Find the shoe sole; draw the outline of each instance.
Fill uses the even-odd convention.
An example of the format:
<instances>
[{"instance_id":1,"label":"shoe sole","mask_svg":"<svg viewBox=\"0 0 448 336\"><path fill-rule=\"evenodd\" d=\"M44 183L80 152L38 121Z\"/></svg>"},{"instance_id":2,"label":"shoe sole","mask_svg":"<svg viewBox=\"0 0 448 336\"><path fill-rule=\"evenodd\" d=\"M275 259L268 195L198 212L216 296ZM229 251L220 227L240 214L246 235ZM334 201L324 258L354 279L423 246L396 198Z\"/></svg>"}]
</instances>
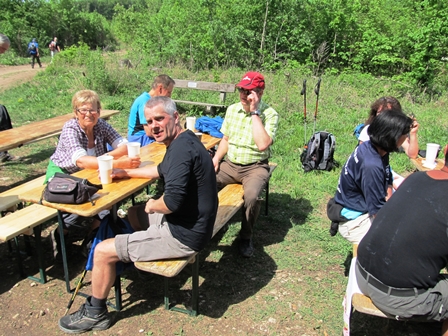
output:
<instances>
[{"instance_id":1,"label":"shoe sole","mask_svg":"<svg viewBox=\"0 0 448 336\"><path fill-rule=\"evenodd\" d=\"M112 325L112 319L108 321L107 325L102 326L102 325L97 326L87 329L78 330L74 330L68 329L60 325L60 322L58 322L59 327L63 332L71 334L79 334L84 333L89 331L106 330Z\"/></svg>"}]
</instances>

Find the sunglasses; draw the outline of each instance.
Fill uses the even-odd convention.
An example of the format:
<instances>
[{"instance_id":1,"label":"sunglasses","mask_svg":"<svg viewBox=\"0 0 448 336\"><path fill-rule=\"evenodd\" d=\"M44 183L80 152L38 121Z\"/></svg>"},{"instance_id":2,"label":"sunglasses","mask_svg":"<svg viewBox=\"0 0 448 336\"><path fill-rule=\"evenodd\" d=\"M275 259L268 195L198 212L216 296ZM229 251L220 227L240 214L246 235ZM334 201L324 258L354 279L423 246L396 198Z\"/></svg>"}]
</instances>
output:
<instances>
[{"instance_id":1,"label":"sunglasses","mask_svg":"<svg viewBox=\"0 0 448 336\"><path fill-rule=\"evenodd\" d=\"M250 93L253 91L255 91L258 95L260 91L258 89L254 89L250 90L244 89L240 87L239 87L236 89L240 92L238 93L242 93L246 95L252 94Z\"/></svg>"}]
</instances>

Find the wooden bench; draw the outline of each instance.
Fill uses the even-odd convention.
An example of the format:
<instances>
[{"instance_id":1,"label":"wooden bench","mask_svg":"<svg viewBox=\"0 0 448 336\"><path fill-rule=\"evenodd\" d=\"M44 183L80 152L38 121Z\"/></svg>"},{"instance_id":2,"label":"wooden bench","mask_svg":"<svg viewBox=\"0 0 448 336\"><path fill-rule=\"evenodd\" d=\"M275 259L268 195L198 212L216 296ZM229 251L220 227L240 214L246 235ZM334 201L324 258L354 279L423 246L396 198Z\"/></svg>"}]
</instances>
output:
<instances>
[{"instance_id":1,"label":"wooden bench","mask_svg":"<svg viewBox=\"0 0 448 336\"><path fill-rule=\"evenodd\" d=\"M180 89L188 89L220 92L219 104L200 102L189 101L183 100L173 100L177 103L195 105L202 106L206 107L206 111L213 114L217 111L215 110L221 108L226 108L225 101L227 93L235 93L235 84L228 84L208 82L198 81L183 80L179 79L174 79L175 83L175 88Z\"/></svg>"},{"instance_id":2,"label":"wooden bench","mask_svg":"<svg viewBox=\"0 0 448 336\"><path fill-rule=\"evenodd\" d=\"M198 315L199 291L199 263L197 253L196 253L190 257L144 262L135 262L135 267L140 270L160 275L164 277L164 281L165 295L164 299L165 309L187 313L192 316ZM219 204L217 215L214 226L212 238L224 226L243 205L243 188L241 184L233 184L225 186L218 194ZM177 307L171 307L168 294L169 290L168 285L169 279L177 275L190 263L192 264L192 309L184 309Z\"/></svg>"},{"instance_id":3,"label":"wooden bench","mask_svg":"<svg viewBox=\"0 0 448 336\"><path fill-rule=\"evenodd\" d=\"M57 210L36 204L34 204L14 212L4 217L0 218L0 241L8 241L11 239L15 239L19 271L22 277L26 277L22 266L20 252L17 237L22 234L29 234L33 232L35 237L37 254L40 273L40 278L29 276L28 278L41 283L46 283L46 278L43 255L43 250L41 244L41 224L54 217L57 216Z\"/></svg>"},{"instance_id":4,"label":"wooden bench","mask_svg":"<svg viewBox=\"0 0 448 336\"><path fill-rule=\"evenodd\" d=\"M64 115L44 120L37 121L18 127L6 130L0 132L0 151L8 150L28 144L46 139L60 134L65 123L74 117L72 112ZM102 110L100 117L107 120L107 119L120 112L117 110Z\"/></svg>"},{"instance_id":5,"label":"wooden bench","mask_svg":"<svg viewBox=\"0 0 448 336\"><path fill-rule=\"evenodd\" d=\"M45 175L34 179L30 181L24 183L16 187L10 189L4 192L0 193L0 211L4 211L9 209L13 207L22 202L19 198L19 195L24 192L35 188L44 184ZM16 209L11 209L14 211Z\"/></svg>"},{"instance_id":6,"label":"wooden bench","mask_svg":"<svg viewBox=\"0 0 448 336\"><path fill-rule=\"evenodd\" d=\"M394 317L390 315L385 314L374 305L370 298L364 295L359 293L355 293L352 297L352 307L358 312L370 315L387 318L394 319ZM353 257L357 257L357 250L358 246L357 244L353 244Z\"/></svg>"}]
</instances>

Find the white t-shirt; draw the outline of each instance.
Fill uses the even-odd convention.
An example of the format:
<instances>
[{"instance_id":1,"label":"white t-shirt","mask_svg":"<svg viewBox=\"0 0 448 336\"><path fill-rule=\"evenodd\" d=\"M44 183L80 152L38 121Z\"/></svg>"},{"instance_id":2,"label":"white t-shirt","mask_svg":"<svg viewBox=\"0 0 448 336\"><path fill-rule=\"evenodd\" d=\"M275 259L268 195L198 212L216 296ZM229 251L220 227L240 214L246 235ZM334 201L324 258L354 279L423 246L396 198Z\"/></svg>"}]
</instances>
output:
<instances>
[{"instance_id":1,"label":"white t-shirt","mask_svg":"<svg viewBox=\"0 0 448 336\"><path fill-rule=\"evenodd\" d=\"M362 142L365 142L370 140L370 138L367 132L368 129L370 125L366 125L362 130L359 136L358 140Z\"/></svg>"}]
</instances>

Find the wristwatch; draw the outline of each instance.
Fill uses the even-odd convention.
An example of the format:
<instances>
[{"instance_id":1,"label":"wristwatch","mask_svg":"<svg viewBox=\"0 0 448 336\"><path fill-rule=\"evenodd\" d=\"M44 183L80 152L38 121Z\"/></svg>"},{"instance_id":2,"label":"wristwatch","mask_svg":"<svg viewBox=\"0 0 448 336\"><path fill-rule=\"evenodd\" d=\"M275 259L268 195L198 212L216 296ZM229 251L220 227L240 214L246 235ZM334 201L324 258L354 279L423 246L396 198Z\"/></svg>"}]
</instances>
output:
<instances>
[{"instance_id":1,"label":"wristwatch","mask_svg":"<svg viewBox=\"0 0 448 336\"><path fill-rule=\"evenodd\" d=\"M251 117L252 116L255 115L260 116L260 112L261 111L257 110L253 112L250 112Z\"/></svg>"}]
</instances>

